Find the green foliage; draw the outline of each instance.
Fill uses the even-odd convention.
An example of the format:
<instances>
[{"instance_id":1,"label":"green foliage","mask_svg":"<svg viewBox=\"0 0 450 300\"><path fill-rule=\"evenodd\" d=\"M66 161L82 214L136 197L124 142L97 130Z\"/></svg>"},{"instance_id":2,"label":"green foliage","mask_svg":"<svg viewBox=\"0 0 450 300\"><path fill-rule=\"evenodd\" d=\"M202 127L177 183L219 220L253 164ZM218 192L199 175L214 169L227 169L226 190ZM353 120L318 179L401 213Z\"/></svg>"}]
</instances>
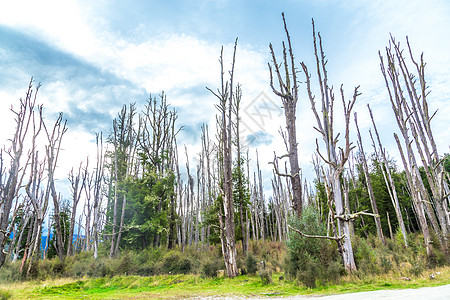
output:
<instances>
[{"instance_id":1,"label":"green foliage","mask_svg":"<svg viewBox=\"0 0 450 300\"><path fill-rule=\"evenodd\" d=\"M243 241L244 237L242 233L241 214L245 225L246 217L246 213L250 206L250 195L248 179L244 170L244 158L239 161L235 160L232 172L233 190L233 195L235 210L235 218L236 230L235 228L236 241Z\"/></svg>"},{"instance_id":2,"label":"green foliage","mask_svg":"<svg viewBox=\"0 0 450 300\"><path fill-rule=\"evenodd\" d=\"M190 273L192 267L192 263L190 259L187 257L183 257L179 252L171 251L164 256L163 261L162 268L162 272L166 273L167 274L186 274Z\"/></svg>"},{"instance_id":3,"label":"green foliage","mask_svg":"<svg viewBox=\"0 0 450 300\"><path fill-rule=\"evenodd\" d=\"M389 236L389 230L387 216L389 213L391 225L394 230L399 226L394 207L388 190L383 172L386 168L383 163L377 160L376 156L371 156L370 177L374 194L375 197L383 231L385 236ZM415 219L410 217L414 215L411 198L407 191L405 174L398 171L394 160L388 157L388 167L395 186L400 206L402 209L403 218L406 228L415 230L418 229ZM351 184L349 194L350 209L352 212L368 210L372 211L366 180L362 165L358 164L356 166L357 173L354 184ZM373 217L363 216L354 220L355 233L359 236L368 236L377 234L376 224Z\"/></svg>"},{"instance_id":4,"label":"green foliage","mask_svg":"<svg viewBox=\"0 0 450 300\"><path fill-rule=\"evenodd\" d=\"M387 273L388 273L393 269L393 265L391 259L390 261L389 257L383 255L379 257L379 260L382 272L386 274Z\"/></svg>"},{"instance_id":5,"label":"green foliage","mask_svg":"<svg viewBox=\"0 0 450 300\"><path fill-rule=\"evenodd\" d=\"M444 168L447 173L450 173L450 154L445 154L444 157L445 157L444 160Z\"/></svg>"},{"instance_id":6,"label":"green foliage","mask_svg":"<svg viewBox=\"0 0 450 300\"><path fill-rule=\"evenodd\" d=\"M0 290L0 300L7 300L11 298L12 296L11 292L2 290Z\"/></svg>"},{"instance_id":7,"label":"green foliage","mask_svg":"<svg viewBox=\"0 0 450 300\"><path fill-rule=\"evenodd\" d=\"M256 272L258 268L257 261L251 253L249 253L246 258L245 262L246 270L247 274L256 274Z\"/></svg>"},{"instance_id":8,"label":"green foliage","mask_svg":"<svg viewBox=\"0 0 450 300\"><path fill-rule=\"evenodd\" d=\"M127 204L125 217L127 221L127 230L122 234L121 247L124 249L142 250L151 245L159 246L161 244L165 244L167 240L167 233L172 221L169 217L170 204L175 196L174 188L175 184L175 175L171 174L160 179L155 173L150 172L144 174L143 178L139 179L133 178L128 178L124 183L124 194L127 199ZM158 245L154 244L158 241Z\"/></svg>"},{"instance_id":9,"label":"green foliage","mask_svg":"<svg viewBox=\"0 0 450 300\"><path fill-rule=\"evenodd\" d=\"M372 248L366 240L358 237L355 237L352 241L352 245L354 253L355 262L357 266L359 272L364 275L371 274L378 274L379 272L377 257L374 248Z\"/></svg>"},{"instance_id":10,"label":"green foliage","mask_svg":"<svg viewBox=\"0 0 450 300\"><path fill-rule=\"evenodd\" d=\"M19 271L21 262L19 261L14 262L14 263L7 261L0 269L0 282L2 282L7 283L16 281L21 279L21 275Z\"/></svg>"},{"instance_id":11,"label":"green foliage","mask_svg":"<svg viewBox=\"0 0 450 300\"><path fill-rule=\"evenodd\" d=\"M306 286L310 288L315 288L316 286L316 281L318 278L319 272L321 271L316 259L310 257L306 260L302 269L297 272L297 279L301 282Z\"/></svg>"},{"instance_id":12,"label":"green foliage","mask_svg":"<svg viewBox=\"0 0 450 300\"><path fill-rule=\"evenodd\" d=\"M210 259L209 259L203 264L201 272L203 276L207 277L214 278L218 276L218 271L225 266L223 266L224 264L223 259L217 258L212 258Z\"/></svg>"},{"instance_id":13,"label":"green foliage","mask_svg":"<svg viewBox=\"0 0 450 300\"><path fill-rule=\"evenodd\" d=\"M415 276L417 277L423 273L425 269L425 265L424 260L419 257L413 256L409 258L410 267L411 266L409 271L411 276Z\"/></svg>"},{"instance_id":14,"label":"green foliage","mask_svg":"<svg viewBox=\"0 0 450 300\"><path fill-rule=\"evenodd\" d=\"M63 235L64 247L63 254L67 253L67 249L68 245L70 231L70 217L71 213L68 201L64 201L61 206L59 214L61 230ZM54 221L54 215L51 229L51 237L49 243L48 249L47 256L50 259L54 258L57 254L55 246L57 240L56 229L56 225Z\"/></svg>"},{"instance_id":15,"label":"green foliage","mask_svg":"<svg viewBox=\"0 0 450 300\"><path fill-rule=\"evenodd\" d=\"M273 283L272 276L272 271L268 269L262 269L258 271L258 274L261 279L262 284L265 285L271 284Z\"/></svg>"},{"instance_id":16,"label":"green foliage","mask_svg":"<svg viewBox=\"0 0 450 300\"><path fill-rule=\"evenodd\" d=\"M338 267L340 256L338 255L335 242L323 239L304 238L297 233L290 231L287 244L288 252L284 265L284 269L287 276L292 279L296 278L300 282L309 287L314 287L317 281L324 283L331 281L337 280L342 271L342 267ZM321 221L319 213L312 207L305 207L300 218L294 218L290 220L290 225L306 234L317 235L326 235L326 231L325 224Z\"/></svg>"},{"instance_id":17,"label":"green foliage","mask_svg":"<svg viewBox=\"0 0 450 300\"><path fill-rule=\"evenodd\" d=\"M220 232L218 228L216 227L219 223L218 215L220 210L223 205L223 200L221 195L219 195L215 200L214 198L212 205L208 207L204 213L203 217L204 219L202 226L206 228L210 225L215 225L211 227L210 228L210 233L208 238L208 242L215 245L220 244Z\"/></svg>"}]
</instances>

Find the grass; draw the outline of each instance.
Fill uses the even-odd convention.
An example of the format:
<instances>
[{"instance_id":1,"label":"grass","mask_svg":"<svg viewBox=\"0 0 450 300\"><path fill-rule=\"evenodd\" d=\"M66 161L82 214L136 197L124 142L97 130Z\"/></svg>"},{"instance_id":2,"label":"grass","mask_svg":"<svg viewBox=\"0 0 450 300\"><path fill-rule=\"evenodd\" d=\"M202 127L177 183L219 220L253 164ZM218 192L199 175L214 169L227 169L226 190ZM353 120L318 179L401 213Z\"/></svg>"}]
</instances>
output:
<instances>
[{"instance_id":1,"label":"grass","mask_svg":"<svg viewBox=\"0 0 450 300\"><path fill-rule=\"evenodd\" d=\"M231 279L222 277L213 279L209 278L203 278L197 275L169 275L145 277L133 276L120 276L109 278L94 278L72 279L68 278L39 281L29 281L6 284L0 284L0 294L10 295L10 299L123 299L182 299L197 296L211 296L215 295L222 296L279 296L315 294L321 295L368 291L384 289L394 289L415 288L450 284L450 266L425 272L420 276L411 278L410 282L393 275L366 277L361 279L354 276L348 276L341 278L340 284L324 286L318 285L315 289L310 289L291 281L279 280L280 273L274 273L273 278L273 284L264 285L258 276L241 276ZM428 277L431 273L441 272L432 280Z\"/></svg>"}]
</instances>

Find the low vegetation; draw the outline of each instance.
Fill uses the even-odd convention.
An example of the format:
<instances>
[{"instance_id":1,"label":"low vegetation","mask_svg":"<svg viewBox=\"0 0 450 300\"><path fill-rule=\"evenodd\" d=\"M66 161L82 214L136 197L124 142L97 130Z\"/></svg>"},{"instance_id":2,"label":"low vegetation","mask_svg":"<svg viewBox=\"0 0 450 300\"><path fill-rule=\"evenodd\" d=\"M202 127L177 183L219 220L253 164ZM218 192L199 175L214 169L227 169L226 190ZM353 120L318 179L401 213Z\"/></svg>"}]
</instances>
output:
<instances>
[{"instance_id":1,"label":"low vegetation","mask_svg":"<svg viewBox=\"0 0 450 300\"><path fill-rule=\"evenodd\" d=\"M357 276L345 276L340 278L340 283L324 286L318 285L314 288L309 288L292 280L284 279L282 273L272 273L272 284L264 284L259 276L241 275L232 279L222 276L215 278L209 278L199 275L157 275L148 277L136 276L121 276L94 278L68 278L39 280L6 284L0 284L0 299L22 299L26 298L41 299L77 299L81 298L94 299L117 299L156 298L166 298L179 299L197 296L227 295L246 296L282 296L304 294L332 294L387 289L417 288L425 286L432 286L450 283L450 267L442 267L426 271L421 275L412 277L408 280L393 273L385 275L369 275L362 279ZM436 274L435 279L430 279L429 274Z\"/></svg>"},{"instance_id":2,"label":"low vegetation","mask_svg":"<svg viewBox=\"0 0 450 300\"><path fill-rule=\"evenodd\" d=\"M178 248L170 251L157 248L149 248L144 251L135 252L131 251L121 253L120 257L113 259L108 258L107 249L100 249L99 258L94 259L91 252L82 252L66 258L62 263L58 258L39 260L38 264L32 267L32 278L25 281L20 275L19 271L21 262L7 262L0 270L0 299L20 299L28 297L39 299L73 299L83 297L91 299L110 299L119 297L123 299L139 297L164 298L182 298L200 295L231 295L244 296L318 294L327 294L386 289L410 288L446 284L450 284L450 268L444 254L437 251L431 260L426 254L426 249L421 246L421 235L409 235L409 247L404 247L403 240L398 234L395 240L388 239L386 246L382 245L374 235L366 239L357 237L353 239L355 256L359 269L350 276L345 273L334 248L335 241L306 239L292 232L288 243L254 241L250 243L248 255L244 255L241 245L237 246L239 275L235 278L226 278L226 273L219 246L199 247L186 247L183 252ZM307 230L321 225L313 222L317 215L312 211L305 210L302 219L295 221L298 227ZM298 247L302 247L305 251L298 252Z\"/></svg>"}]
</instances>

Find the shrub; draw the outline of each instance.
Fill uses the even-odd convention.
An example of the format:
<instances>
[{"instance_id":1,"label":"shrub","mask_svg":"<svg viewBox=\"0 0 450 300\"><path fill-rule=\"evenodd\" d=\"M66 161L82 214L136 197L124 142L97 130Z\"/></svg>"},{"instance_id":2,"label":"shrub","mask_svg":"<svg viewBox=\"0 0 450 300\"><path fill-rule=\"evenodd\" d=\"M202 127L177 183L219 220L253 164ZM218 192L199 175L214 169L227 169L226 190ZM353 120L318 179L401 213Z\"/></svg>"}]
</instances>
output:
<instances>
[{"instance_id":1,"label":"shrub","mask_svg":"<svg viewBox=\"0 0 450 300\"><path fill-rule=\"evenodd\" d=\"M423 260L419 257L415 256L412 256L409 261L411 266L409 272L412 276L419 276L423 273L424 269L424 264Z\"/></svg>"},{"instance_id":2,"label":"shrub","mask_svg":"<svg viewBox=\"0 0 450 300\"><path fill-rule=\"evenodd\" d=\"M215 258L210 260L203 264L201 272L205 277L210 277L214 278L218 276L217 272L221 269L221 261Z\"/></svg>"},{"instance_id":3,"label":"shrub","mask_svg":"<svg viewBox=\"0 0 450 300\"><path fill-rule=\"evenodd\" d=\"M328 282L335 283L339 282L340 276L345 273L345 270L342 264L339 260L333 260L328 266L325 270L325 277L327 281Z\"/></svg>"},{"instance_id":4,"label":"shrub","mask_svg":"<svg viewBox=\"0 0 450 300\"><path fill-rule=\"evenodd\" d=\"M270 270L266 269L262 269L258 271L258 275L260 276L261 280L264 285L271 284L272 282L272 272Z\"/></svg>"},{"instance_id":5,"label":"shrub","mask_svg":"<svg viewBox=\"0 0 450 300\"><path fill-rule=\"evenodd\" d=\"M88 270L87 271L87 275L91 277L104 277L108 275L113 275L111 270L114 270L108 262L108 260L104 258L100 259L94 260L90 263Z\"/></svg>"},{"instance_id":6,"label":"shrub","mask_svg":"<svg viewBox=\"0 0 450 300\"><path fill-rule=\"evenodd\" d=\"M309 258L311 259L306 260L304 265L302 269L298 271L297 278L300 282L301 282L306 286L310 288L315 288L316 286L316 281L319 276L319 272L321 272L322 271L319 264L318 264L316 259L312 258Z\"/></svg>"},{"instance_id":7,"label":"shrub","mask_svg":"<svg viewBox=\"0 0 450 300\"><path fill-rule=\"evenodd\" d=\"M387 257L383 255L381 256L380 257L380 262L381 268L383 272L383 273L387 273L392 270L393 266L393 265L390 259Z\"/></svg>"},{"instance_id":8,"label":"shrub","mask_svg":"<svg viewBox=\"0 0 450 300\"><path fill-rule=\"evenodd\" d=\"M0 291L0 300L6 300L11 298L12 296L12 295L9 291L1 290Z\"/></svg>"},{"instance_id":9,"label":"shrub","mask_svg":"<svg viewBox=\"0 0 450 300\"><path fill-rule=\"evenodd\" d=\"M379 270L374 249L370 246L366 240L358 237L355 237L352 244L354 253L355 262L358 268L358 272L362 275L371 274L375 274L379 273Z\"/></svg>"},{"instance_id":10,"label":"shrub","mask_svg":"<svg viewBox=\"0 0 450 300\"><path fill-rule=\"evenodd\" d=\"M156 267L154 262L150 261L137 267L137 275L144 276L151 276L156 274Z\"/></svg>"},{"instance_id":11,"label":"shrub","mask_svg":"<svg viewBox=\"0 0 450 300\"><path fill-rule=\"evenodd\" d=\"M130 273L130 270L132 270L132 263L130 255L130 253L126 252L121 256L115 273L118 274L124 274L126 275Z\"/></svg>"},{"instance_id":12,"label":"shrub","mask_svg":"<svg viewBox=\"0 0 450 300\"><path fill-rule=\"evenodd\" d=\"M246 270L248 274L256 274L258 268L257 265L257 261L251 253L248 253L245 262Z\"/></svg>"},{"instance_id":13,"label":"shrub","mask_svg":"<svg viewBox=\"0 0 450 300\"><path fill-rule=\"evenodd\" d=\"M297 233L290 231L287 244L288 252L284 264L284 269L288 278L295 279L309 287L314 287L317 281L324 282L333 281L337 281L340 276L342 268L340 265L340 256L338 255L335 242L323 239L304 238ZM319 235L326 236L326 229L325 224L321 221L319 213L312 207L307 207L303 210L301 218L294 218L290 220L291 225L306 234Z\"/></svg>"},{"instance_id":14,"label":"shrub","mask_svg":"<svg viewBox=\"0 0 450 300\"><path fill-rule=\"evenodd\" d=\"M170 252L164 256L162 266L162 270L164 273L175 274L186 274L190 272L192 265L191 260L187 257L183 257L177 252Z\"/></svg>"},{"instance_id":15,"label":"shrub","mask_svg":"<svg viewBox=\"0 0 450 300\"><path fill-rule=\"evenodd\" d=\"M20 261L18 261L14 263L8 261L4 263L4 264L0 269L0 282L4 283L5 282L12 282L20 279L21 275L19 271L20 269Z\"/></svg>"}]
</instances>

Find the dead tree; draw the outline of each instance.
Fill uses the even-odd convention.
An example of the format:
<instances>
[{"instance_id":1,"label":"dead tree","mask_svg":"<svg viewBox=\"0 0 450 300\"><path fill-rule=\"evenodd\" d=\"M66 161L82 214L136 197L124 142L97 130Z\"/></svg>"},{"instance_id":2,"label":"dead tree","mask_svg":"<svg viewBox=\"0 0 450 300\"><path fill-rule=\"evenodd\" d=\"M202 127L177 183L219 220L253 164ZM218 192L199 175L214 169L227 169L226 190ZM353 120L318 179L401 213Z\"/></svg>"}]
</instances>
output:
<instances>
[{"instance_id":1,"label":"dead tree","mask_svg":"<svg viewBox=\"0 0 450 300\"><path fill-rule=\"evenodd\" d=\"M373 190L368 166L365 154L359 129L357 121L357 116L356 111L354 115L356 129L357 129L358 144L360 161L362 162L363 170L366 181L366 184L371 204L372 210L375 215L374 219L375 221L377 231L377 235L380 241L385 245L386 243L381 226L381 222Z\"/></svg>"},{"instance_id":2,"label":"dead tree","mask_svg":"<svg viewBox=\"0 0 450 300\"><path fill-rule=\"evenodd\" d=\"M229 72L230 77L229 81L225 81L223 66L223 46L219 60L221 68L221 88L215 92L209 88L207 89L219 99L219 104L216 106L219 111L219 115L220 121L219 125L221 137L220 142L220 152L222 155L221 159L222 179L223 188L221 192L223 201L223 219L220 223L221 231L226 236L222 241L222 246L224 259L228 277L235 277L238 275L237 262L237 255L235 241L234 206L233 199L232 164L232 103L235 96L233 87L235 59L237 44L237 38L234 47L233 57L231 69ZM222 220L222 216L220 214L218 219Z\"/></svg>"},{"instance_id":3,"label":"dead tree","mask_svg":"<svg viewBox=\"0 0 450 300\"><path fill-rule=\"evenodd\" d=\"M60 215L60 205L59 196L56 191L54 176L61 147L62 139L67 130L67 120L63 121L63 115L60 113L51 131L48 130L44 123L42 124L47 136L48 144L46 147L47 175L48 173L48 186L53 202L56 238L56 251L58 256L62 261L64 258L64 245L63 236L61 228ZM43 118L41 109L41 120Z\"/></svg>"},{"instance_id":4,"label":"dead tree","mask_svg":"<svg viewBox=\"0 0 450 300\"><path fill-rule=\"evenodd\" d=\"M429 203L426 204L430 215L435 210L440 226L437 233L441 238L441 245L446 251L448 244L448 233L450 229L449 209L448 205L449 189L447 182L444 175L443 161L438 152L431 127L431 121L437 111L430 116L427 98L430 92L426 86L425 73L425 64L423 58L423 52L420 57L420 61L415 61L408 38L406 38L408 47L409 56L417 72L418 82L417 81L416 76L410 72L405 59L401 54L399 43L395 43L394 39L391 39L394 46L400 69L406 86L408 105L406 101L403 102L406 111L411 117L408 119L412 135L424 169L426 177L430 187L433 206ZM419 83L419 87L415 86Z\"/></svg>"},{"instance_id":5,"label":"dead tree","mask_svg":"<svg viewBox=\"0 0 450 300\"><path fill-rule=\"evenodd\" d=\"M27 276L30 270L33 260L39 259L39 242L44 220L48 207L50 190L50 186L43 187L44 173L46 162L46 157L43 162L39 160L39 153L37 149L36 141L42 128L43 120L41 117L37 126L34 112L32 126L33 134L31 140L31 149L29 154L30 160L30 170L29 179L25 187L26 194L32 205L34 214L29 231L22 261L21 269L23 268L26 261L29 260L29 264ZM42 110L42 106L38 108L39 112Z\"/></svg>"},{"instance_id":6,"label":"dead tree","mask_svg":"<svg viewBox=\"0 0 450 300\"><path fill-rule=\"evenodd\" d=\"M375 142L371 133L370 134L375 152L378 159L378 154L380 151L382 161L381 162L381 168L386 185L392 202L395 210L397 219L399 224L400 230L402 233L405 245L408 246L406 229L401 211L397 194L394 182L392 177L391 172L386 155L386 150L383 148L373 116L372 110L370 108L369 103L368 105L369 113L371 118L378 144L379 148L378 152L376 146Z\"/></svg>"},{"instance_id":7,"label":"dead tree","mask_svg":"<svg viewBox=\"0 0 450 300\"><path fill-rule=\"evenodd\" d=\"M386 51L387 67L385 63L380 51L379 53L381 70L384 77L386 86L393 111L400 131L402 135L407 156L404 155L403 148L397 135L394 134L401 156L415 208L420 226L424 237L427 253L430 254L432 250L431 241L431 236L426 218L426 213L435 228L437 236L441 237L441 244L446 244L438 227L433 209L428 206L430 200L421 177L412 144L416 140L416 146L420 146L416 138L411 139L410 132L416 125L411 121L413 117L410 109L406 100L407 97L414 98L416 93L412 77L406 70L406 65L399 46L391 36L391 45L385 49ZM423 87L423 96L426 97L425 85ZM402 75L405 81L401 82ZM424 76L423 73L418 76ZM394 49L391 48L394 44Z\"/></svg>"},{"instance_id":8,"label":"dead tree","mask_svg":"<svg viewBox=\"0 0 450 300\"><path fill-rule=\"evenodd\" d=\"M82 163L80 163L77 174L74 174L74 169L72 168L68 176L69 181L71 185L72 199L72 207L70 223L70 227L68 244L67 249L67 256L71 256L73 253L73 240L74 232L77 207L79 202L81 198L82 192L85 187L86 180L87 174L87 162L86 164L86 168L82 169Z\"/></svg>"},{"instance_id":9,"label":"dead tree","mask_svg":"<svg viewBox=\"0 0 450 300\"><path fill-rule=\"evenodd\" d=\"M88 173L87 169L88 165L88 161L87 163L86 170L85 172L87 173L85 180L85 201L84 206L83 213L85 217L84 236L84 241L85 239L84 245L83 247L84 251L90 251L91 247L91 226L92 208L93 206L91 202L92 195L92 191L94 187L94 175L89 173Z\"/></svg>"},{"instance_id":10,"label":"dead tree","mask_svg":"<svg viewBox=\"0 0 450 300\"><path fill-rule=\"evenodd\" d=\"M95 259L98 257L99 233L103 227L101 227L102 201L103 196L102 189L102 184L104 176L104 154L102 134L96 134L97 155L96 160L96 166L94 170L93 181L93 227L93 245L94 251L93 255Z\"/></svg>"},{"instance_id":11,"label":"dead tree","mask_svg":"<svg viewBox=\"0 0 450 300\"><path fill-rule=\"evenodd\" d=\"M317 127L314 127L321 135L325 144L326 152L325 156L321 154L317 141L317 151L321 158L328 166L328 172L327 176L330 184L331 194L336 211L336 217L338 225L338 234L344 236L344 239L339 239L338 243L341 243L342 255L345 269L349 272L356 270L356 268L350 236L350 221L352 218L348 209L344 204L341 188L341 175L344 171L344 167L354 146L351 145L349 134L351 112L358 95L359 97L358 87L355 88L352 99L348 101L345 100L343 88L341 84L340 92L344 110L345 124L345 144L344 148L337 147L339 134L335 135L334 130L334 94L332 88L328 83L328 76L326 68L327 61L326 61L322 45L321 35L317 33L319 44L317 46L316 34L314 24L312 20L314 48L318 80L321 94L322 114L317 113L315 98L311 89L311 76L305 63L301 63L306 79L307 92L311 103L312 110L317 122Z\"/></svg>"},{"instance_id":12,"label":"dead tree","mask_svg":"<svg viewBox=\"0 0 450 300\"><path fill-rule=\"evenodd\" d=\"M18 111L11 110L15 115L15 130L11 140L11 144L10 148L4 150L0 150L1 155L0 184L0 268L4 263L6 258L4 248L6 244L10 213L14 199L15 199L22 184L22 181L27 165L21 166L25 144L24 146L36 101L36 96L39 89L39 85L33 91L33 79L31 79L28 88L25 99L20 99L20 107ZM3 153L8 154L10 163L9 168L5 170L3 163Z\"/></svg>"},{"instance_id":13,"label":"dead tree","mask_svg":"<svg viewBox=\"0 0 450 300\"><path fill-rule=\"evenodd\" d=\"M234 125L234 130L236 153L236 168L235 166L236 178L235 187L237 199L234 201L238 201L239 209L239 219L241 230L243 252L245 256L247 253L247 245L246 226L247 220L244 221L245 215L246 210L247 212L247 203L246 199L247 195L247 192L245 184L244 160L242 157L242 146L240 127L241 120L240 117L240 109L242 94L241 86L237 85L235 93L234 101L232 105L232 109L234 116L235 120Z\"/></svg>"},{"instance_id":14,"label":"dead tree","mask_svg":"<svg viewBox=\"0 0 450 300\"><path fill-rule=\"evenodd\" d=\"M270 75L270 85L274 93L281 98L284 110L286 122L286 127L288 135L288 154L290 165L290 174L285 174L291 179L292 193L292 198L293 206L298 218L301 214L302 210L302 185L300 175L300 170L298 160L298 146L296 132L296 109L298 98L298 83L296 74L297 70L295 66L294 56L290 38L285 19L283 12L282 16L287 39L288 47L286 48L285 42L282 43L283 51L283 66L278 63L271 43L269 46L272 57L273 69L272 71L272 65L268 63ZM279 90L276 89L273 82L273 71L278 80ZM289 50L289 59L287 52Z\"/></svg>"}]
</instances>

